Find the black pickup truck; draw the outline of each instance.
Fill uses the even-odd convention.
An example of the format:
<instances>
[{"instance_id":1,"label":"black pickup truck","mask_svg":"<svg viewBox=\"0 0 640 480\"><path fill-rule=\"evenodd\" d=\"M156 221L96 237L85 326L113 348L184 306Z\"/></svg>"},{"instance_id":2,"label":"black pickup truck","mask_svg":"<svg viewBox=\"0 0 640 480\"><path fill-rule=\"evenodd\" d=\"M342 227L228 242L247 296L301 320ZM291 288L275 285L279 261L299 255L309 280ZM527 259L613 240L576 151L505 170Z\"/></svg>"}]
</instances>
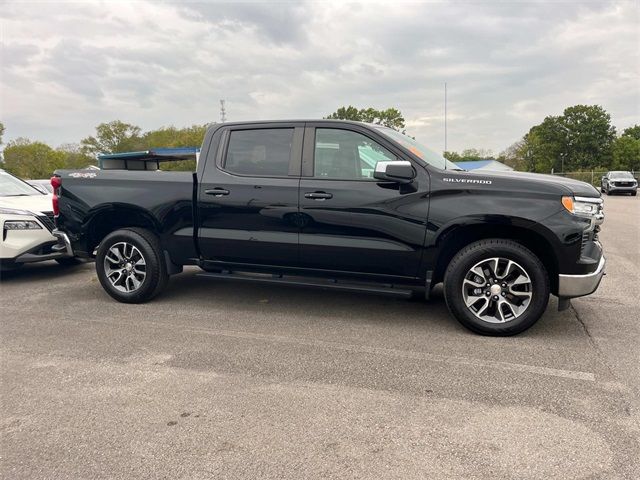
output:
<instances>
[{"instance_id":1,"label":"black pickup truck","mask_svg":"<svg viewBox=\"0 0 640 480\"><path fill-rule=\"evenodd\" d=\"M195 173L159 171L156 163L125 162L113 170L81 171L56 171L52 179L58 242L72 255L95 257L97 275L106 292L120 302L146 302L164 290L170 275L180 272L183 265L198 265L203 275L223 278L338 288L404 295L429 295L435 284L443 282L445 300L452 314L469 329L485 335L512 335L527 329L545 312L550 293L559 297L559 308L567 308L570 298L594 293L604 273L605 262L597 234L604 217L599 191L584 182L536 174L464 171L409 137L391 129L375 125L331 120L226 123L211 126L206 133Z\"/></svg>"}]
</instances>

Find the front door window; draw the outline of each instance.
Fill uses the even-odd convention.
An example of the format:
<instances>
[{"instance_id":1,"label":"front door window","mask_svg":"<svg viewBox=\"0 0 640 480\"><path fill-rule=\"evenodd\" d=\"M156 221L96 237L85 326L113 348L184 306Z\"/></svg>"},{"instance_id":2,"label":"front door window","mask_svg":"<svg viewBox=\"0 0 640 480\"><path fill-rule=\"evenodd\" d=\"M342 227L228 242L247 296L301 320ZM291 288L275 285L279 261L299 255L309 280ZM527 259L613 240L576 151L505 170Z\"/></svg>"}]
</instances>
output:
<instances>
[{"instance_id":1,"label":"front door window","mask_svg":"<svg viewBox=\"0 0 640 480\"><path fill-rule=\"evenodd\" d=\"M364 135L356 132L338 129L318 128L316 134L314 157L314 177L331 180L373 180L373 174L377 161L396 161L397 157L379 144Z\"/></svg>"}]
</instances>

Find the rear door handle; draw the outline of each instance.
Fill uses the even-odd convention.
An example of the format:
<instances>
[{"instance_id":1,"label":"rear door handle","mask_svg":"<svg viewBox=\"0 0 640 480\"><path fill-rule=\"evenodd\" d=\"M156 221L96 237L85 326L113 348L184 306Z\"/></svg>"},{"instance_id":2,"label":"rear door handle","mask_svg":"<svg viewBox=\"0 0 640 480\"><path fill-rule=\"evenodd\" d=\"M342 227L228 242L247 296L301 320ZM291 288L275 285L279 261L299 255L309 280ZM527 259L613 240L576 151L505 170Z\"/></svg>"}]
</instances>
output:
<instances>
[{"instance_id":1,"label":"rear door handle","mask_svg":"<svg viewBox=\"0 0 640 480\"><path fill-rule=\"evenodd\" d=\"M230 191L222 188L216 187L217 188L209 189L205 190L204 193L208 195L212 195L218 197L222 196L229 195Z\"/></svg>"},{"instance_id":2,"label":"rear door handle","mask_svg":"<svg viewBox=\"0 0 640 480\"><path fill-rule=\"evenodd\" d=\"M322 192L308 192L304 194L304 197L309 199L322 200L330 199L334 196L330 193Z\"/></svg>"}]
</instances>

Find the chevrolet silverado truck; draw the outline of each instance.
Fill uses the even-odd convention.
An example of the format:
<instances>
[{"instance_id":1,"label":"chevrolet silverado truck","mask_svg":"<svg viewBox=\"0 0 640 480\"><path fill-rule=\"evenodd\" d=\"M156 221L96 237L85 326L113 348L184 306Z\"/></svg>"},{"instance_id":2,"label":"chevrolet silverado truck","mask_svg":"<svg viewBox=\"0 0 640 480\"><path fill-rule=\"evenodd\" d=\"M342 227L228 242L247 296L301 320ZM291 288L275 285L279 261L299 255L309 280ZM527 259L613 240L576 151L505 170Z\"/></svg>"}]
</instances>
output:
<instances>
[{"instance_id":1,"label":"chevrolet silverado truck","mask_svg":"<svg viewBox=\"0 0 640 480\"><path fill-rule=\"evenodd\" d=\"M568 307L569 299L594 293L604 273L605 261L597 235L605 214L599 192L588 183L557 177L517 172L466 172L410 137L383 126L344 121L318 120L223 123L208 127L195 172L160 171L158 162L179 159L152 151L103 156L103 170L87 172L59 170L52 179L57 238L69 255L95 257L97 276L106 293L120 302L139 303L152 299L164 289L171 275L181 272L184 265L200 266L203 276L414 296L418 293L428 298L434 286L442 282L447 306L454 317L471 330L486 335L514 335L530 327L544 314L551 294L558 296L560 309Z\"/></svg>"}]
</instances>

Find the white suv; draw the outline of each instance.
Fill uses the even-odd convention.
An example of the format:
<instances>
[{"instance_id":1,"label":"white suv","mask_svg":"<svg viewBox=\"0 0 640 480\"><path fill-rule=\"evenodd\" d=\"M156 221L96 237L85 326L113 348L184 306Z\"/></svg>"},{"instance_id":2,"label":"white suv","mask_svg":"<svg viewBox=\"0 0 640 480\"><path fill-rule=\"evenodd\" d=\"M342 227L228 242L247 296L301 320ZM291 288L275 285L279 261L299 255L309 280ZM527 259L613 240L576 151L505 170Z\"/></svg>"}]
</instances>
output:
<instances>
[{"instance_id":1,"label":"white suv","mask_svg":"<svg viewBox=\"0 0 640 480\"><path fill-rule=\"evenodd\" d=\"M64 265L77 263L77 259L70 254L71 249L61 249L57 244L57 239L51 234L54 227L52 207L52 196L41 192L22 180L0 169L0 226L2 230L2 235L0 243L0 269L7 270L19 267L23 264L54 259Z\"/></svg>"}]
</instances>

